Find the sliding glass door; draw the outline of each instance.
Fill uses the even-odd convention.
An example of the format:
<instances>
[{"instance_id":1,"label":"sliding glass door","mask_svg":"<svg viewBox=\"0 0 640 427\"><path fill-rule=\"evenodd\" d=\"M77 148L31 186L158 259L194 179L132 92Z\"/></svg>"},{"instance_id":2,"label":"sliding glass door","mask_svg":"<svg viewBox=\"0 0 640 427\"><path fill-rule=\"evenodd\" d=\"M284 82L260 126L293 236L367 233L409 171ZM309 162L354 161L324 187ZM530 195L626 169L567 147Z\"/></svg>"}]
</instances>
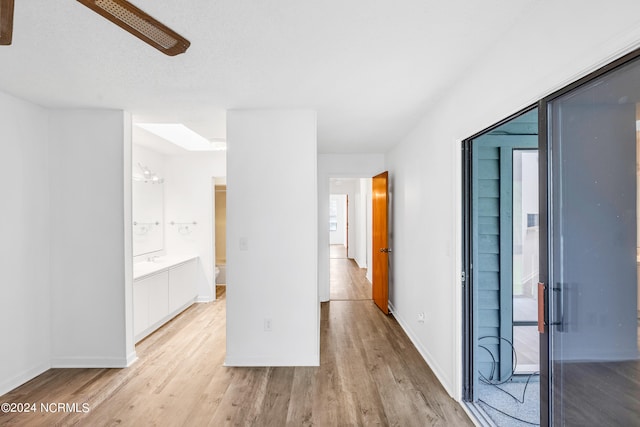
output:
<instances>
[{"instance_id":1,"label":"sliding glass door","mask_svg":"<svg viewBox=\"0 0 640 427\"><path fill-rule=\"evenodd\" d=\"M640 61L636 59L615 64L594 77L542 101L540 110L543 115L541 156L545 157L541 170L541 228L546 232L542 244L541 294L546 301L545 324L542 337L543 385L543 425L564 426L640 426L640 362L638 356L639 292L638 269L640 257L638 194L640 127Z\"/></svg>"}]
</instances>

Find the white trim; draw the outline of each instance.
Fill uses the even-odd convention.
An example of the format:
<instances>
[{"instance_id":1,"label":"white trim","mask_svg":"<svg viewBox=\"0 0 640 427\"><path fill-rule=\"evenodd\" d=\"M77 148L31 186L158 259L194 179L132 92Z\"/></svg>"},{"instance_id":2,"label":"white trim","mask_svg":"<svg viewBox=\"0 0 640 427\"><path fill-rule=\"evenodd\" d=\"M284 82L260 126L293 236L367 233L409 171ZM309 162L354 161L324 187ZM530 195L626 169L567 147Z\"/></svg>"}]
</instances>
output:
<instances>
[{"instance_id":1,"label":"white trim","mask_svg":"<svg viewBox=\"0 0 640 427\"><path fill-rule=\"evenodd\" d=\"M135 350L133 351L127 355L126 362L126 367L129 367L135 363L138 359L136 351Z\"/></svg>"},{"instance_id":2,"label":"white trim","mask_svg":"<svg viewBox=\"0 0 640 427\"><path fill-rule=\"evenodd\" d=\"M198 295L195 300L195 303L209 303L217 300L216 299L211 296L202 295Z\"/></svg>"},{"instance_id":3,"label":"white trim","mask_svg":"<svg viewBox=\"0 0 640 427\"><path fill-rule=\"evenodd\" d=\"M320 366L319 355L314 354L306 357L300 357L287 361L283 361L281 357L273 358L268 356L260 357L251 357L247 358L243 357L238 358L226 357L223 366L228 367L306 367L304 366L312 367L316 367Z\"/></svg>"},{"instance_id":4,"label":"white trim","mask_svg":"<svg viewBox=\"0 0 640 427\"><path fill-rule=\"evenodd\" d=\"M177 309L169 313L165 316L153 324L149 326L141 332L139 334L135 335L134 340L136 344L159 329L174 318L176 317L188 308L195 303L196 298L189 300Z\"/></svg>"},{"instance_id":5,"label":"white trim","mask_svg":"<svg viewBox=\"0 0 640 427\"><path fill-rule=\"evenodd\" d=\"M452 156L453 168L455 176L451 193L458 196L453 198L453 210L455 218L453 229L454 240L453 245L453 254L454 268L452 281L454 289L452 291L454 295L454 306L452 312L453 317L452 322L455 326L455 330L453 346L455 362L453 373L453 380L454 388L452 396L456 401L462 403L463 375L463 342L464 338L463 331L463 296L461 275L462 269L462 195L462 158L461 153L462 143L463 139L454 139L452 146Z\"/></svg>"},{"instance_id":6,"label":"white trim","mask_svg":"<svg viewBox=\"0 0 640 427\"><path fill-rule=\"evenodd\" d=\"M130 364L128 359L129 356L121 358L117 358L85 357L69 357L53 358L51 361L51 368L126 368Z\"/></svg>"},{"instance_id":7,"label":"white trim","mask_svg":"<svg viewBox=\"0 0 640 427\"><path fill-rule=\"evenodd\" d=\"M30 369L24 371L0 383L0 396L5 394L27 382L50 369L52 367L47 363L42 363Z\"/></svg>"}]
</instances>

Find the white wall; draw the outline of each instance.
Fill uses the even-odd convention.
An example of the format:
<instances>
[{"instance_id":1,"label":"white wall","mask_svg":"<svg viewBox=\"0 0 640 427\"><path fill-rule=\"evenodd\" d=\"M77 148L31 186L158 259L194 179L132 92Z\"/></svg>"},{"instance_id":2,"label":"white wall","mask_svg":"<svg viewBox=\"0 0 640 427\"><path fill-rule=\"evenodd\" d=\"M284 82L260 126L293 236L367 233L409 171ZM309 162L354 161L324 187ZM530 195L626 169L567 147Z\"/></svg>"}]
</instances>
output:
<instances>
[{"instance_id":1,"label":"white wall","mask_svg":"<svg viewBox=\"0 0 640 427\"><path fill-rule=\"evenodd\" d=\"M355 215L357 222L354 228L356 229L355 248L355 254L354 259L360 268L367 268L367 279L371 282L372 269L368 267L372 266L371 260L372 256L371 249L371 241L372 237L371 222L372 205L371 192L371 187L372 183L371 178L361 178L358 181L354 204L355 208Z\"/></svg>"},{"instance_id":2,"label":"white wall","mask_svg":"<svg viewBox=\"0 0 640 427\"><path fill-rule=\"evenodd\" d=\"M227 116L227 282L227 344L226 364L232 366L319 365L319 304L317 290L318 239L316 112L301 110L231 110ZM329 198L327 194L322 218L325 232ZM272 331L265 331L265 319L270 320Z\"/></svg>"},{"instance_id":3,"label":"white wall","mask_svg":"<svg viewBox=\"0 0 640 427\"><path fill-rule=\"evenodd\" d=\"M132 294L130 269L132 264L130 245L130 214L125 212L124 189L130 186L131 175L130 162L124 162L131 155L130 116L121 111L111 110L53 110L50 114L49 129L50 145L51 273L51 307L52 367L126 367L135 357L131 333L132 324L127 322Z\"/></svg>"},{"instance_id":4,"label":"white wall","mask_svg":"<svg viewBox=\"0 0 640 427\"><path fill-rule=\"evenodd\" d=\"M2 273L0 284L0 336L2 340L0 347L0 396L46 370L50 367L50 344L51 340L49 300L50 296L49 279L50 266L49 255L50 231L49 209L48 112L44 109L0 92L0 191L2 195L2 207L0 211L0 269Z\"/></svg>"},{"instance_id":5,"label":"white wall","mask_svg":"<svg viewBox=\"0 0 640 427\"><path fill-rule=\"evenodd\" d=\"M427 113L419 124L387 156L392 196L392 278L390 297L392 311L451 395L460 399L461 379L461 360L460 205L460 141L513 113L636 46L640 40L640 3L633 1L616 1L602 8L600 4L569 1L559 3L533 2L521 20L511 23L511 31L498 41L492 51L484 52L472 70L460 70L461 78L454 87L444 89L438 105ZM426 312L426 321L418 324L416 317L419 312Z\"/></svg>"},{"instance_id":6,"label":"white wall","mask_svg":"<svg viewBox=\"0 0 640 427\"><path fill-rule=\"evenodd\" d=\"M189 253L199 254L198 282L197 287L199 303L215 300L215 240L214 217L214 178L226 176L226 152L212 152L210 153L191 153L180 156L165 156L165 249L168 256ZM169 222L194 222L198 225L189 226L189 232L176 225L170 226Z\"/></svg>"},{"instance_id":7,"label":"white wall","mask_svg":"<svg viewBox=\"0 0 640 427\"><path fill-rule=\"evenodd\" d=\"M383 171L385 166L384 154L318 154L318 216L319 220L318 225L318 289L320 301L328 301L330 297L329 276L329 234L327 230L327 213L329 209L330 183L329 177L349 177L354 178L371 177Z\"/></svg>"},{"instance_id":8,"label":"white wall","mask_svg":"<svg viewBox=\"0 0 640 427\"><path fill-rule=\"evenodd\" d=\"M336 180L330 180L330 193L333 195L346 195L347 197L343 205L346 206L345 219L348 223L348 230L346 230L347 235L343 244L348 245L347 258L355 258L355 248L356 234L358 219L356 216L356 208L355 200L358 187L358 178L339 178ZM330 235L330 242L331 240L331 233Z\"/></svg>"},{"instance_id":9,"label":"white wall","mask_svg":"<svg viewBox=\"0 0 640 427\"><path fill-rule=\"evenodd\" d=\"M329 201L336 204L336 219L337 225L336 230L330 230L330 245L336 245L338 244L346 246L347 242L346 237L347 239L347 196L342 194L332 194Z\"/></svg>"}]
</instances>

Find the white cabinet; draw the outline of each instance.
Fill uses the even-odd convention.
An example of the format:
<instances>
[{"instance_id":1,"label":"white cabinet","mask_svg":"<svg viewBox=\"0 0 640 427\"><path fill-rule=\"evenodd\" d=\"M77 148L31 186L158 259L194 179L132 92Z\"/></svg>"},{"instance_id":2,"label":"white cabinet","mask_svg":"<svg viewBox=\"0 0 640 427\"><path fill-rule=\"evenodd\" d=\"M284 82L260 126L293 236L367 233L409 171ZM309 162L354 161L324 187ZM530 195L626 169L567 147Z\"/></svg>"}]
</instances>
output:
<instances>
[{"instance_id":1,"label":"white cabinet","mask_svg":"<svg viewBox=\"0 0 640 427\"><path fill-rule=\"evenodd\" d=\"M194 302L197 294L196 289L196 272L197 260L192 260L176 266L169 269L169 312L180 310Z\"/></svg>"},{"instance_id":2,"label":"white cabinet","mask_svg":"<svg viewBox=\"0 0 640 427\"><path fill-rule=\"evenodd\" d=\"M149 311L148 302L149 288L147 279L134 281L133 292L133 312L134 334L137 342L139 336L149 326L148 319L148 315Z\"/></svg>"},{"instance_id":3,"label":"white cabinet","mask_svg":"<svg viewBox=\"0 0 640 427\"><path fill-rule=\"evenodd\" d=\"M179 262L154 265L155 271L147 265L139 266L146 269L134 280L133 289L133 323L135 342L139 341L154 331L190 305L195 301L197 295L196 286L198 262L198 258L191 258L186 261L182 258Z\"/></svg>"},{"instance_id":4,"label":"white cabinet","mask_svg":"<svg viewBox=\"0 0 640 427\"><path fill-rule=\"evenodd\" d=\"M168 296L168 272L164 271L144 278L139 280L134 281L133 291L134 311L134 336L139 339L146 335L147 330L154 327L163 322L169 313Z\"/></svg>"},{"instance_id":5,"label":"white cabinet","mask_svg":"<svg viewBox=\"0 0 640 427\"><path fill-rule=\"evenodd\" d=\"M159 323L163 323L165 317L169 314L168 297L168 274L165 272L151 278L157 278L151 285L149 291L149 326L153 327Z\"/></svg>"}]
</instances>

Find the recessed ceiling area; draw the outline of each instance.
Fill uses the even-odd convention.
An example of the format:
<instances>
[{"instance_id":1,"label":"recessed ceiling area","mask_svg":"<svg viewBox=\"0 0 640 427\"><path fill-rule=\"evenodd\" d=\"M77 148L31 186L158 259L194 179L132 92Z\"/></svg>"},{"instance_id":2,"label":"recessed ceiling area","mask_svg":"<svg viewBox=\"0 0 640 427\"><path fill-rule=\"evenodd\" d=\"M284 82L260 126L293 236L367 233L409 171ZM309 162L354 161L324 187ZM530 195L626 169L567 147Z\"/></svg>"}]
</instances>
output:
<instances>
[{"instance_id":1,"label":"recessed ceiling area","mask_svg":"<svg viewBox=\"0 0 640 427\"><path fill-rule=\"evenodd\" d=\"M287 109L302 108L318 111L318 150L322 153L383 153L400 140L430 108L436 107L444 92L469 70L474 61L517 22L536 1L442 1L406 0L395 2L372 2L368 0L305 2L297 0L257 1L239 0L162 2L155 0L130 0L136 6L187 38L192 44L185 53L174 57L164 55L76 1L29 0L15 2L12 46L0 46L0 90L50 108L107 108L131 111L136 122L182 123L208 139L226 138L224 113L230 109L273 108Z\"/></svg>"}]
</instances>

